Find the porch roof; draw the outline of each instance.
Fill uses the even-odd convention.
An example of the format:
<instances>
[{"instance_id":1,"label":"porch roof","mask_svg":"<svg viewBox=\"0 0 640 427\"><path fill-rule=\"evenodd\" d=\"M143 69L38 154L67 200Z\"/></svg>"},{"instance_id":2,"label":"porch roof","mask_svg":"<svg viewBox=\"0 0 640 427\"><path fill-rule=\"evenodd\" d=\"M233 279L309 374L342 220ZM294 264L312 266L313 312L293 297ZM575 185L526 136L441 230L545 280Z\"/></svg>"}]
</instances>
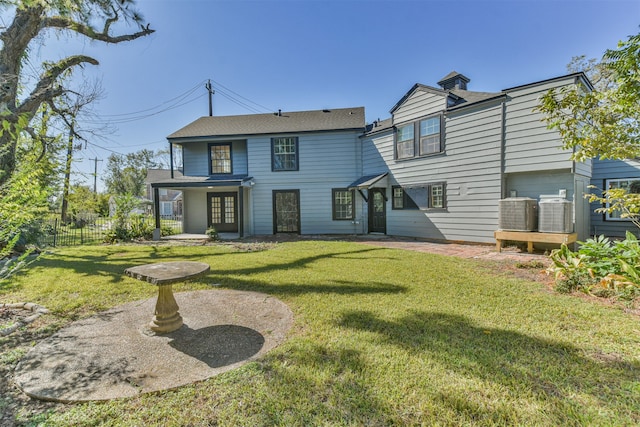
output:
<instances>
[{"instance_id":1,"label":"porch roof","mask_svg":"<svg viewBox=\"0 0 640 427\"><path fill-rule=\"evenodd\" d=\"M176 174L173 178L159 180L151 183L152 188L172 188L209 187L232 186L250 186L253 178L249 176L245 175L208 176L185 176Z\"/></svg>"},{"instance_id":2,"label":"porch roof","mask_svg":"<svg viewBox=\"0 0 640 427\"><path fill-rule=\"evenodd\" d=\"M389 172L386 172L381 174L371 175L364 176L355 181L348 186L349 189L367 189L373 187L386 187L387 182L386 178Z\"/></svg>"}]
</instances>

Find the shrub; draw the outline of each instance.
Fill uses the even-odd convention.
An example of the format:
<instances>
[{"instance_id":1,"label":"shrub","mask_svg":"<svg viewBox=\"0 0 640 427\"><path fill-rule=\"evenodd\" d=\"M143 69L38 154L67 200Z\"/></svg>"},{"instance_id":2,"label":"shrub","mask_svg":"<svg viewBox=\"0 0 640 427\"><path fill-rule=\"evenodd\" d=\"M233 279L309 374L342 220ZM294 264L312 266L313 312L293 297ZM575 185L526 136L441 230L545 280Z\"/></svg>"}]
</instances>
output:
<instances>
[{"instance_id":1,"label":"shrub","mask_svg":"<svg viewBox=\"0 0 640 427\"><path fill-rule=\"evenodd\" d=\"M587 270L576 269L561 278L557 279L555 287L556 291L563 293L571 293L577 290L588 290L598 283L598 280L591 275Z\"/></svg>"},{"instance_id":2,"label":"shrub","mask_svg":"<svg viewBox=\"0 0 640 427\"><path fill-rule=\"evenodd\" d=\"M599 236L580 243L582 247L576 252L570 251L566 245L551 252L550 258L553 264L546 272L555 274L556 290L560 292L571 292L578 290L600 297L614 297L628 300L632 300L640 296L640 243L634 235L628 232L624 241L614 242L603 236Z\"/></svg>"},{"instance_id":3,"label":"shrub","mask_svg":"<svg viewBox=\"0 0 640 427\"><path fill-rule=\"evenodd\" d=\"M218 240L219 236L219 235L216 229L212 226L205 231L206 236L207 235L208 235L210 240Z\"/></svg>"}]
</instances>

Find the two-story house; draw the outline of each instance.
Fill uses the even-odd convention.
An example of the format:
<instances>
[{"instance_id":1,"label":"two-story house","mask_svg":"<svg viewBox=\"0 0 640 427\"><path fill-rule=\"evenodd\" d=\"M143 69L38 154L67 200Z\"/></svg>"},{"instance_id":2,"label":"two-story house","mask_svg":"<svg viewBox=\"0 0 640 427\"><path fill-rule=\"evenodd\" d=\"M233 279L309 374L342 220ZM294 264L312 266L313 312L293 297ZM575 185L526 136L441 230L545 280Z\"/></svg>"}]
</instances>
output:
<instances>
[{"instance_id":1,"label":"two-story house","mask_svg":"<svg viewBox=\"0 0 640 427\"><path fill-rule=\"evenodd\" d=\"M241 236L286 233L313 234L347 234L380 233L451 241L492 242L499 223L499 202L506 197L525 197L537 200L543 195L554 195L570 202L572 227L582 241L590 235L591 208L583 198L592 178L592 162L576 162L571 159L571 152L563 149L557 132L548 129L535 109L541 95L550 89L577 84L591 91L591 84L581 72L493 92L469 91L470 78L453 71L434 86L416 84L390 109L391 118L365 125L364 107L268 114L201 118L168 136L170 146L182 148L184 168L181 174L151 184L155 191L161 188L180 189L183 193L184 230L188 233L202 233L211 225L221 232L234 232Z\"/></svg>"},{"instance_id":2,"label":"two-story house","mask_svg":"<svg viewBox=\"0 0 640 427\"><path fill-rule=\"evenodd\" d=\"M161 188L180 189L183 193L183 228L186 233L204 233L207 228L213 226L220 232L237 233L241 236L286 233L312 234L321 233L352 234L359 231L354 226L355 201L348 185L358 178L361 161L360 138L365 128L364 107L340 109L219 117L203 117L170 135L169 142L182 148L183 172L151 184L155 191Z\"/></svg>"}]
</instances>

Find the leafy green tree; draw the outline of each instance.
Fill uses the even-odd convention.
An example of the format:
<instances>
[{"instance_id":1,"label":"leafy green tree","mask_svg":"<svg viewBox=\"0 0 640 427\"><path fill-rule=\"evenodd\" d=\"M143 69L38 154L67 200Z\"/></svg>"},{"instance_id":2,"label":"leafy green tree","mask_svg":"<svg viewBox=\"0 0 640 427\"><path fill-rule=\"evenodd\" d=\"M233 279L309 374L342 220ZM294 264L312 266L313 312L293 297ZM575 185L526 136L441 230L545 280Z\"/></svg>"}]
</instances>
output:
<instances>
[{"instance_id":1,"label":"leafy green tree","mask_svg":"<svg viewBox=\"0 0 640 427\"><path fill-rule=\"evenodd\" d=\"M617 49L607 50L599 64L591 63L594 69L598 71L606 83L602 89L591 91L579 85L566 87L550 91L543 96L539 110L545 114L545 120L550 128L555 129L559 132L565 149L574 150L573 159L581 161L591 158L612 159L622 159L640 157L640 33L620 42Z\"/></svg>"},{"instance_id":2,"label":"leafy green tree","mask_svg":"<svg viewBox=\"0 0 640 427\"><path fill-rule=\"evenodd\" d=\"M34 141L30 134L19 135L16 144L16 152L17 166L9 180L0 185L0 260L16 252L29 253L29 244L37 242L39 235L39 223L49 210L49 205L54 193L58 174L58 163L55 157L47 155L47 152L55 151L60 144L60 139L53 137L44 137L48 126L50 117L48 108L43 107L34 123L34 134L39 137Z\"/></svg>"},{"instance_id":3,"label":"leafy green tree","mask_svg":"<svg viewBox=\"0 0 640 427\"><path fill-rule=\"evenodd\" d=\"M619 42L617 49L606 50L601 62L593 59L588 60L583 56L574 58L569 65L570 71L578 71L582 69L594 83L594 91L580 86L572 86L550 91L543 96L539 110L545 114L545 119L549 127L559 132L565 149L573 150L573 159L580 161L592 158L621 160L640 157L640 33L624 41ZM635 225L640 226L640 189L634 187L629 189L617 188L601 189L587 196L590 202L598 202L603 205L595 212L621 212L621 217L631 219Z\"/></svg>"},{"instance_id":4,"label":"leafy green tree","mask_svg":"<svg viewBox=\"0 0 640 427\"><path fill-rule=\"evenodd\" d=\"M35 167L36 163L41 163L36 152L25 152L20 155L21 161L9 180L0 185L0 261L0 279L7 278L25 264L25 260L35 248L31 243L37 242L40 232L39 224L49 210L49 202L53 192L53 188L45 183L48 175L47 168ZM14 254L19 254L18 258L9 258Z\"/></svg>"},{"instance_id":5,"label":"leafy green tree","mask_svg":"<svg viewBox=\"0 0 640 427\"><path fill-rule=\"evenodd\" d=\"M124 155L113 154L108 157L104 181L108 193L114 195L120 195L129 194L135 196L143 196L145 191L145 181L147 174L147 170L151 168L157 168L162 165L161 161L153 150L144 149L137 152Z\"/></svg>"},{"instance_id":6,"label":"leafy green tree","mask_svg":"<svg viewBox=\"0 0 640 427\"><path fill-rule=\"evenodd\" d=\"M30 126L41 106L46 103L64 121L68 120L68 112L56 102L62 95L72 95L75 91L62 81L74 69L85 64L97 65L98 61L94 58L83 54L69 56L54 62L44 61L40 63L40 75L34 79L22 67L28 63L31 69L38 63L29 48L32 43L50 35L52 29L65 37L82 36L87 39L108 43L118 43L133 40L153 32L148 25L144 26L141 16L132 8L133 0L0 0L0 9L9 24L0 33L0 112L2 119L0 138L0 187L9 181L17 166L17 146L20 133L27 133L35 140L40 139ZM114 35L110 32L117 22L126 22L138 25L138 31L128 34Z\"/></svg>"},{"instance_id":7,"label":"leafy green tree","mask_svg":"<svg viewBox=\"0 0 640 427\"><path fill-rule=\"evenodd\" d=\"M77 218L79 215L86 214L98 214L99 207L98 204L98 195L94 193L90 187L86 185L72 185L69 192L68 201L69 210L73 218Z\"/></svg>"},{"instance_id":8,"label":"leafy green tree","mask_svg":"<svg viewBox=\"0 0 640 427\"><path fill-rule=\"evenodd\" d=\"M593 86L595 90L600 91L609 90L615 88L615 83L613 80L612 71L606 66L605 62L595 58L591 58L587 59L585 55L574 56L567 66L568 72L573 73L580 72L584 72Z\"/></svg>"}]
</instances>

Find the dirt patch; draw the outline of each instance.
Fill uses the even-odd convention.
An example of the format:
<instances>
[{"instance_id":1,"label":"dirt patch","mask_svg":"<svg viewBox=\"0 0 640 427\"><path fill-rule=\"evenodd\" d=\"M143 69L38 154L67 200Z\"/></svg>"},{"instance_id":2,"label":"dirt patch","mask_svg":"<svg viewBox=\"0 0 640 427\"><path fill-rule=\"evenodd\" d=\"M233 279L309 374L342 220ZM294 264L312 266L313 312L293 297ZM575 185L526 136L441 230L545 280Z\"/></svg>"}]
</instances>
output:
<instances>
[{"instance_id":1,"label":"dirt patch","mask_svg":"<svg viewBox=\"0 0 640 427\"><path fill-rule=\"evenodd\" d=\"M6 336L16 331L21 327L33 322L34 321L43 314L46 314L50 312L43 307L33 303L11 303L9 304L0 304L0 336Z\"/></svg>"}]
</instances>

